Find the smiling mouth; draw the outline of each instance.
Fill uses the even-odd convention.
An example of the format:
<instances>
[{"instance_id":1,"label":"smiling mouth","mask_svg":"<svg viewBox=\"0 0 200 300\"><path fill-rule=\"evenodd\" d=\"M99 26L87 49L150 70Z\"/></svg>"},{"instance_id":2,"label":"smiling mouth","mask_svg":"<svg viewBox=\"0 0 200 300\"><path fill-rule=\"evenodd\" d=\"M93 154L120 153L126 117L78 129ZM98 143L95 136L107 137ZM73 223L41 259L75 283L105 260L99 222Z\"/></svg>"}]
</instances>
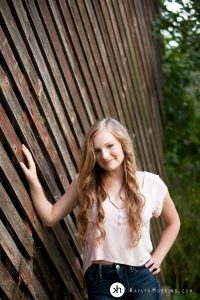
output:
<instances>
[{"instance_id":1,"label":"smiling mouth","mask_svg":"<svg viewBox=\"0 0 200 300\"><path fill-rule=\"evenodd\" d=\"M113 161L113 159L106 161L103 162L106 164L111 163L109 162Z\"/></svg>"}]
</instances>

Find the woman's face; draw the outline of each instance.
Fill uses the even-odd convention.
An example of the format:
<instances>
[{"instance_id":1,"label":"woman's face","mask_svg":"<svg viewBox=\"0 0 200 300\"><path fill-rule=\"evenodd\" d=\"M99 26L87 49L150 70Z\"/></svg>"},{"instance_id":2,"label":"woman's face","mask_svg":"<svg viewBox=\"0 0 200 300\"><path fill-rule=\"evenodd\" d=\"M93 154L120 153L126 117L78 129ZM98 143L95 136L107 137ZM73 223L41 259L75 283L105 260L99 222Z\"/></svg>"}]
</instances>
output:
<instances>
[{"instance_id":1,"label":"woman's face","mask_svg":"<svg viewBox=\"0 0 200 300\"><path fill-rule=\"evenodd\" d=\"M106 130L100 130L95 136L93 142L94 149L96 157L96 163L103 169L107 171L114 171L118 169L122 164L124 160L124 153L121 144L114 136L110 131Z\"/></svg>"}]
</instances>

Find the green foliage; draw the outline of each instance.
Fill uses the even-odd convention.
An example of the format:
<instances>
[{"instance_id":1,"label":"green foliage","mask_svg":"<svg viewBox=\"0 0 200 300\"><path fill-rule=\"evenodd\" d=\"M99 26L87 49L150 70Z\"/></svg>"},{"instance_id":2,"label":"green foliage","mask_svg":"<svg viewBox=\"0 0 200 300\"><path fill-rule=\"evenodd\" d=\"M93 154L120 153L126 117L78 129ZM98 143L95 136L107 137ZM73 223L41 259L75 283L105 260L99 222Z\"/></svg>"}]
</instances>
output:
<instances>
[{"instance_id":1,"label":"green foliage","mask_svg":"<svg viewBox=\"0 0 200 300\"><path fill-rule=\"evenodd\" d=\"M185 293L179 294L175 294L172 296L172 300L200 300L200 295L196 293L192 292L193 293Z\"/></svg>"},{"instance_id":2,"label":"green foliage","mask_svg":"<svg viewBox=\"0 0 200 300\"><path fill-rule=\"evenodd\" d=\"M200 92L199 88L200 76L200 5L199 1L187 1L187 3L177 0L180 9L176 12L169 11L166 0L161 4L161 15L154 22L155 36L159 38L162 37L163 43L162 63L163 67L162 87L163 93L165 112L165 165L168 178L168 184L173 198L181 218L181 230L177 240L167 259L166 283L171 286L180 290L186 288L191 289L198 294L193 293L183 296L187 299L199 299L200 289L200 245L199 241L200 235L200 148ZM174 299L183 299L179 297Z\"/></svg>"}]
</instances>

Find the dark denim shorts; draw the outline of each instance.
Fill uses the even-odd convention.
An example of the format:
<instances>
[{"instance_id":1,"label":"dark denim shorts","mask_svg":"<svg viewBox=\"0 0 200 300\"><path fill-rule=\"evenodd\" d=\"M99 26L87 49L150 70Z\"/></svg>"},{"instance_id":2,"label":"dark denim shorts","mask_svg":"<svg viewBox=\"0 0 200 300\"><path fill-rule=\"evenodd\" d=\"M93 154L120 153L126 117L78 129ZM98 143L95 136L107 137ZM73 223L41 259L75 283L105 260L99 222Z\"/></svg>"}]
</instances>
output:
<instances>
[{"instance_id":1,"label":"dark denim shorts","mask_svg":"<svg viewBox=\"0 0 200 300\"><path fill-rule=\"evenodd\" d=\"M120 264L114 264L107 265L101 264L92 264L88 269L85 274L85 281L88 294L89 300L105 300L118 298L119 299L149 300L161 300L161 295L160 286L156 276L151 273L148 268L145 267L145 265L141 266L131 266ZM116 284L111 288L112 283L120 283L124 286L125 290L124 294L120 296L120 288ZM115 294L111 295L111 290ZM117 294L119 290L119 294Z\"/></svg>"}]
</instances>

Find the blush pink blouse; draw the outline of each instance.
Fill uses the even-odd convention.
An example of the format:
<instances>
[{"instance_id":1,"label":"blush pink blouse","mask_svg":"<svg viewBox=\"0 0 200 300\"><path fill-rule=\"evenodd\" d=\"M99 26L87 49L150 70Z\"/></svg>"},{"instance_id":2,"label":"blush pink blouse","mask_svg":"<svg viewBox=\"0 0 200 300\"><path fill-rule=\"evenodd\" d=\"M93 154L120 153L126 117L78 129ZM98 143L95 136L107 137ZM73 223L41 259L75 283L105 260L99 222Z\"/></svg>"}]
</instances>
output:
<instances>
[{"instance_id":1,"label":"blush pink blouse","mask_svg":"<svg viewBox=\"0 0 200 300\"><path fill-rule=\"evenodd\" d=\"M95 238L100 235L95 225L91 222L88 227L86 238L87 242L84 247L83 254L83 270L86 271L93 261L99 260L103 260L111 262L135 266L139 266L145 264L150 259L153 248L150 236L150 221L153 216L157 218L161 214L163 201L167 192L167 187L158 175L153 174L153 173L137 171L137 175L140 191L145 197L145 204L143 209L142 218L141 238L135 247L131 247L131 239L130 230L126 208L119 208L107 198L103 203L103 207L105 214L105 219L102 225L106 233L105 237L100 244L95 244ZM91 208L91 219L95 223L97 215L97 209L95 205Z\"/></svg>"}]
</instances>

